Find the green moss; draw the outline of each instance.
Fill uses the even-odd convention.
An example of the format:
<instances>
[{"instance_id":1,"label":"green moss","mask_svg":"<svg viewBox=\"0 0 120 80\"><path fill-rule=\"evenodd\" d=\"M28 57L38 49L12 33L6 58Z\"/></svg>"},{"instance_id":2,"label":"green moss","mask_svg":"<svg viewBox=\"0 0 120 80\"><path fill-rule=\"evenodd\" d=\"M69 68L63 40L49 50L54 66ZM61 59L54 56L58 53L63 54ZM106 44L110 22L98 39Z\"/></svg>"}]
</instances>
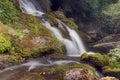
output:
<instances>
[{"instance_id":1,"label":"green moss","mask_svg":"<svg viewBox=\"0 0 120 80\"><path fill-rule=\"evenodd\" d=\"M108 57L104 55L100 54L96 54L98 53L94 54L83 54L80 59L81 61L86 62L96 67L102 67L108 65Z\"/></svg>"},{"instance_id":2,"label":"green moss","mask_svg":"<svg viewBox=\"0 0 120 80\"><path fill-rule=\"evenodd\" d=\"M50 12L44 15L48 18L48 19L52 26L58 26L58 22L57 19L59 14L60 17L61 15L59 13L55 14L54 12ZM64 18L60 20L62 21L68 26L72 29L73 29L77 30L78 26L77 26L72 18L68 18L64 17ZM64 15L64 14L63 13L63 15ZM58 14L58 15L57 15L57 14Z\"/></svg>"},{"instance_id":3,"label":"green moss","mask_svg":"<svg viewBox=\"0 0 120 80\"><path fill-rule=\"evenodd\" d=\"M58 26L58 22L56 18L55 18L53 13L48 13L44 15L48 18L48 19L51 25L54 26Z\"/></svg>"},{"instance_id":4,"label":"green moss","mask_svg":"<svg viewBox=\"0 0 120 80\"><path fill-rule=\"evenodd\" d=\"M16 9L10 0L1 0L0 3L0 21L4 22L2 23L8 24L14 21L18 20L18 16L20 12Z\"/></svg>"},{"instance_id":5,"label":"green moss","mask_svg":"<svg viewBox=\"0 0 120 80\"><path fill-rule=\"evenodd\" d=\"M120 46L119 46L114 49L110 50L110 53L109 51L108 55L110 58L111 56L110 61L118 61L119 63L120 59Z\"/></svg>"},{"instance_id":6,"label":"green moss","mask_svg":"<svg viewBox=\"0 0 120 80\"><path fill-rule=\"evenodd\" d=\"M106 76L112 76L120 79L120 68L113 68L111 67L107 66L103 68L103 74Z\"/></svg>"},{"instance_id":7,"label":"green moss","mask_svg":"<svg viewBox=\"0 0 120 80\"><path fill-rule=\"evenodd\" d=\"M0 52L3 53L6 51L10 51L9 50L11 46L11 40L9 36L8 35L0 34Z\"/></svg>"},{"instance_id":8,"label":"green moss","mask_svg":"<svg viewBox=\"0 0 120 80\"><path fill-rule=\"evenodd\" d=\"M39 36L37 35L44 36L50 36L51 34L51 33L46 27L41 24L43 23L39 23L41 22L37 20L36 17L35 17L31 15L26 14L22 14L21 17L21 23L23 26L23 28L25 28L29 29L32 36Z\"/></svg>"}]
</instances>

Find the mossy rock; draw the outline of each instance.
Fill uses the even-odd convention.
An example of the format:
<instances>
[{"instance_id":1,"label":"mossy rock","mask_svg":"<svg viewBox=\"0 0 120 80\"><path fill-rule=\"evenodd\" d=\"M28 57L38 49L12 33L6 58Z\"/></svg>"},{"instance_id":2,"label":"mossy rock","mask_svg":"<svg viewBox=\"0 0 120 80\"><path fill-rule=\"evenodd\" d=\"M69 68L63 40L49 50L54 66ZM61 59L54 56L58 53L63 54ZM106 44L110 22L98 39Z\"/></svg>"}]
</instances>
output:
<instances>
[{"instance_id":1,"label":"mossy rock","mask_svg":"<svg viewBox=\"0 0 120 80\"><path fill-rule=\"evenodd\" d=\"M49 68L45 67L47 68L41 68L43 69L39 68L32 71L30 72L34 72L39 73L47 80L65 80L63 79L66 71L77 68L84 68L89 69L95 76L95 69L92 67L88 65L84 64L75 64L71 65L67 65L59 66L47 67Z\"/></svg>"},{"instance_id":2,"label":"mossy rock","mask_svg":"<svg viewBox=\"0 0 120 80\"><path fill-rule=\"evenodd\" d=\"M112 68L108 66L107 66L103 68L103 72L102 73L106 76L112 76L117 78L120 79L120 68Z\"/></svg>"},{"instance_id":3,"label":"mossy rock","mask_svg":"<svg viewBox=\"0 0 120 80\"><path fill-rule=\"evenodd\" d=\"M40 35L41 36L50 36L51 34L51 33L43 24L42 26L42 22L41 24L39 20L37 20L37 18L31 15L25 14L21 14L21 20L20 18L21 22L20 22L23 26L23 28L26 28L30 30L31 36L36 36Z\"/></svg>"},{"instance_id":4,"label":"mossy rock","mask_svg":"<svg viewBox=\"0 0 120 80\"><path fill-rule=\"evenodd\" d=\"M108 65L108 57L104 55L97 53L95 54L83 54L80 58L80 60L84 62L92 65L98 68L102 68L104 66Z\"/></svg>"},{"instance_id":5,"label":"mossy rock","mask_svg":"<svg viewBox=\"0 0 120 80\"><path fill-rule=\"evenodd\" d=\"M64 78L64 80L97 80L96 76L94 75L92 71L86 68L76 68L66 71Z\"/></svg>"},{"instance_id":6,"label":"mossy rock","mask_svg":"<svg viewBox=\"0 0 120 80\"><path fill-rule=\"evenodd\" d=\"M46 14L45 15L48 19L50 23L52 26L56 26L57 28L58 24L57 18L61 20L63 22L69 27L72 29L77 30L78 27L75 23L73 18L66 18L64 14L60 14L63 12L57 11L55 12L49 12ZM62 19L61 17L62 15Z\"/></svg>"},{"instance_id":7,"label":"mossy rock","mask_svg":"<svg viewBox=\"0 0 120 80\"><path fill-rule=\"evenodd\" d=\"M48 19L51 25L57 27L58 26L58 22L56 16L55 18L54 13L50 12L48 13L45 14L45 15Z\"/></svg>"}]
</instances>

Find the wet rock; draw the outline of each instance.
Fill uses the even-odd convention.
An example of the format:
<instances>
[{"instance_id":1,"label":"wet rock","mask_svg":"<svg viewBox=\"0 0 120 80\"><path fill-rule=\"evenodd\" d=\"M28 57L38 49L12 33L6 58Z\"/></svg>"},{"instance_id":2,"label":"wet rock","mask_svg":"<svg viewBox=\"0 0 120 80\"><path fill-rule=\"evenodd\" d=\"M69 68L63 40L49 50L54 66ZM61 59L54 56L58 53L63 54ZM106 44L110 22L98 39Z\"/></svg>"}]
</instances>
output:
<instances>
[{"instance_id":1,"label":"wet rock","mask_svg":"<svg viewBox=\"0 0 120 80\"><path fill-rule=\"evenodd\" d=\"M105 53L109 52L109 50L115 48L119 45L120 45L120 34L113 34L108 36L107 36L102 39L101 40L94 43L93 48L95 51L98 51L102 53L104 52Z\"/></svg>"},{"instance_id":2,"label":"wet rock","mask_svg":"<svg viewBox=\"0 0 120 80\"><path fill-rule=\"evenodd\" d=\"M55 53L57 54L50 54L46 55L47 57L51 59L56 59L54 60L59 59L66 59L66 56L63 54L59 54Z\"/></svg>"},{"instance_id":3,"label":"wet rock","mask_svg":"<svg viewBox=\"0 0 120 80\"><path fill-rule=\"evenodd\" d=\"M113 42L120 41L120 34L113 34L108 36L107 36L102 39L96 43L108 42Z\"/></svg>"},{"instance_id":4,"label":"wet rock","mask_svg":"<svg viewBox=\"0 0 120 80\"><path fill-rule=\"evenodd\" d=\"M106 53L110 51L109 50L114 48L118 46L119 44L120 46L120 41L116 41L118 42L107 42L99 43L94 45L93 48L95 51L98 51L102 53Z\"/></svg>"}]
</instances>

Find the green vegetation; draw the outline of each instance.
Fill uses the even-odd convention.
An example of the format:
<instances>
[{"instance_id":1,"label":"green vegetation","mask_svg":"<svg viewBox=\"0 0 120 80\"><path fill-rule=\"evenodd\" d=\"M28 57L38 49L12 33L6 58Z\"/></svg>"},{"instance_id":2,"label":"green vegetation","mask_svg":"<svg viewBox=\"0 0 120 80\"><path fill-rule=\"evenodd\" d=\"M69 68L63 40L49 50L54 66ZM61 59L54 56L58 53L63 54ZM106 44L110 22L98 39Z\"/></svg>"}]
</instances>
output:
<instances>
[{"instance_id":1,"label":"green vegetation","mask_svg":"<svg viewBox=\"0 0 120 80\"><path fill-rule=\"evenodd\" d=\"M18 16L20 12L20 11L15 8L13 4L10 0L0 0L0 21L1 21L6 24L9 24L10 23L18 20Z\"/></svg>"},{"instance_id":2,"label":"green vegetation","mask_svg":"<svg viewBox=\"0 0 120 80\"><path fill-rule=\"evenodd\" d=\"M37 35L44 36L50 36L51 34L51 32L44 26L40 23L41 22L37 20L34 16L25 14L22 14L21 17L21 22L19 22L23 25L22 26L23 29L27 28L30 32L32 36L39 36Z\"/></svg>"},{"instance_id":3,"label":"green vegetation","mask_svg":"<svg viewBox=\"0 0 120 80\"><path fill-rule=\"evenodd\" d=\"M117 47L117 48L110 50L110 53L109 51L108 55L110 58L111 56L110 61L114 61L117 62L115 61L119 62L120 60L120 46Z\"/></svg>"},{"instance_id":4,"label":"green vegetation","mask_svg":"<svg viewBox=\"0 0 120 80\"><path fill-rule=\"evenodd\" d=\"M0 34L0 53L2 53L6 51L10 51L9 50L11 47L11 41L8 35Z\"/></svg>"},{"instance_id":5,"label":"green vegetation","mask_svg":"<svg viewBox=\"0 0 120 80\"><path fill-rule=\"evenodd\" d=\"M21 14L20 19L20 21L19 22L15 22L10 25L12 27L7 26L6 29L8 29L8 33L10 34L13 39L13 42L8 53L13 55L17 55L23 57L36 57L51 53L63 53L62 50L62 45L56 38L52 37L52 35L50 31L37 20L34 16L25 14ZM25 29L26 31L26 32L24 31Z\"/></svg>"}]
</instances>

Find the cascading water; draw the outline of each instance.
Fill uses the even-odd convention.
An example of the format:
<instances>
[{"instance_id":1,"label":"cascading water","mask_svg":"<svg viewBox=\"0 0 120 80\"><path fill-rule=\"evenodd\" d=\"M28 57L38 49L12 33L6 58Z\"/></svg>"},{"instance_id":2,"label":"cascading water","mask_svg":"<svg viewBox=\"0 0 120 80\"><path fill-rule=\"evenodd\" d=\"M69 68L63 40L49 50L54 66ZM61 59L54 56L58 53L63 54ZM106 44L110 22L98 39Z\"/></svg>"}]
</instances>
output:
<instances>
[{"instance_id":1,"label":"cascading water","mask_svg":"<svg viewBox=\"0 0 120 80\"><path fill-rule=\"evenodd\" d=\"M67 52L66 52L68 56L80 56L81 54L86 52L86 51L82 42L82 41L78 35L75 31L71 29L62 22L59 20L58 19L58 23L62 26L61 27L65 28L63 26L63 24L69 33L69 37L70 35L71 40L69 39L63 38L61 33L60 33L59 29L56 28L50 25L50 23L45 19L44 18L42 15L45 13L40 9L38 10L35 5L35 4L32 3L32 0L19 0L20 7L23 12L24 13L31 14L35 16L40 17L43 19L41 20L40 20L42 24L48 28L59 41L60 41L65 45L66 49Z\"/></svg>"},{"instance_id":2,"label":"cascading water","mask_svg":"<svg viewBox=\"0 0 120 80\"><path fill-rule=\"evenodd\" d=\"M53 34L53 36L54 36L65 45L68 57L69 56L80 56L81 54L86 52L86 51L82 42L82 41L77 33L73 30L69 28L69 27L59 20L58 21L58 27L59 27L65 31L67 31L69 34L70 39L64 38L60 32L58 28L51 26L49 22L42 16L45 13L40 9L38 9L38 5L37 2L33 2L37 0L19 0L21 10L24 12L22 13L31 14L37 17L40 17L41 20L40 20L43 25L50 30ZM40 60L30 60L29 62L22 64L6 68L2 70L0 70L0 80L14 80L18 80L18 78L20 78L20 79L19 80L25 79L20 77L24 77L20 74L26 75L31 74L31 70L36 68L37 70L37 67L51 67L57 65L64 65L73 63L78 64L79 64L79 62L72 60L53 60L46 58L44 60L43 56ZM30 78L26 78L27 80ZM33 75L36 74L35 72ZM29 70L30 72L30 73L28 72ZM37 5L33 5L36 4L37 4ZM90 54L92 54L91 52ZM39 74L41 74L40 72ZM45 72L44 73L45 75ZM19 75L21 76L18 76ZM30 76L31 78L31 75ZM14 78L15 76L15 79Z\"/></svg>"}]
</instances>

